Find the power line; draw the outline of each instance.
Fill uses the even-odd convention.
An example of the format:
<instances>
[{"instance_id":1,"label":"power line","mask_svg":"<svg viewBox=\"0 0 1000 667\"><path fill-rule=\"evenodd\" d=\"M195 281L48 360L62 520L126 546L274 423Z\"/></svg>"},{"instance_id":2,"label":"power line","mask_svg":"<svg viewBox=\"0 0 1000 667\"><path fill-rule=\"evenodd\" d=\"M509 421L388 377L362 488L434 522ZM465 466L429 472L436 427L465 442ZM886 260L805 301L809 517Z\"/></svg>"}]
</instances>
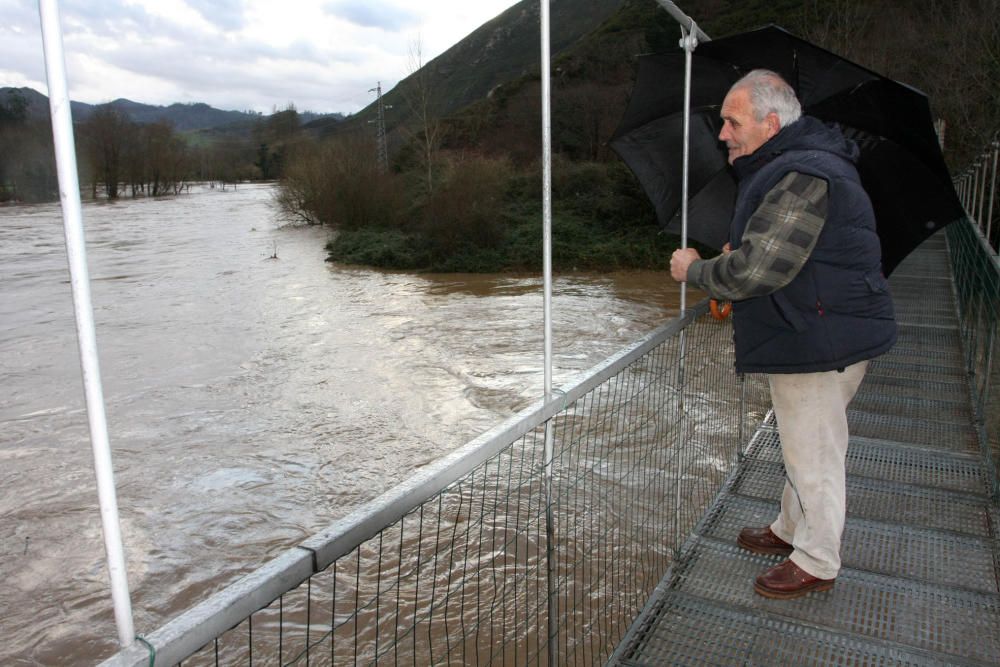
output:
<instances>
[{"instance_id":1,"label":"power line","mask_svg":"<svg viewBox=\"0 0 1000 667\"><path fill-rule=\"evenodd\" d=\"M384 112L387 107L383 104L382 97L381 84L379 81L377 87L369 90L369 92L376 92L377 96L377 113L376 118L373 122L376 124L376 161L377 167L380 173L386 173L388 169L388 165L387 144L385 126L385 117Z\"/></svg>"}]
</instances>

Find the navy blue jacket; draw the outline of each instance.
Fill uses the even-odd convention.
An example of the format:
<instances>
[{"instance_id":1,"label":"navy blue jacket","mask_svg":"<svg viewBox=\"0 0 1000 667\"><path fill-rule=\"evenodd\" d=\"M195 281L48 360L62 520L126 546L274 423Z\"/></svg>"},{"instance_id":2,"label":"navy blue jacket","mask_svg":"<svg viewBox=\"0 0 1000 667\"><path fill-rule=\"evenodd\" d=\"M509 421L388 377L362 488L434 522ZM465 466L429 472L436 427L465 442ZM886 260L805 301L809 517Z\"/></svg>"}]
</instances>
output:
<instances>
[{"instance_id":1,"label":"navy blue jacket","mask_svg":"<svg viewBox=\"0 0 1000 667\"><path fill-rule=\"evenodd\" d=\"M738 372L797 373L837 370L884 353L895 343L896 331L892 301L881 265L881 253L872 207L854 165L859 152L856 145L846 139L838 129L808 116L786 127L752 154L736 159L734 166L740 184L731 230L731 247L738 248L747 222L769 191L791 171L825 179L828 185L828 215L815 247L803 267L787 286L767 295L734 302L734 339Z\"/></svg>"}]
</instances>

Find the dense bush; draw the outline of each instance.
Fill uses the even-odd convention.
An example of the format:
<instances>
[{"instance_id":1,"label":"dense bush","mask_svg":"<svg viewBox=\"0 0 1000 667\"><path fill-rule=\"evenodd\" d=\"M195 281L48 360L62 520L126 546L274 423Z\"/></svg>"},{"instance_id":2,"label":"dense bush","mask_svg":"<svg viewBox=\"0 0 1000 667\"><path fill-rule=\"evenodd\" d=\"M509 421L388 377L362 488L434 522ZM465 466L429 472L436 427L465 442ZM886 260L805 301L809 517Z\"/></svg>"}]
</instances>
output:
<instances>
[{"instance_id":1,"label":"dense bush","mask_svg":"<svg viewBox=\"0 0 1000 667\"><path fill-rule=\"evenodd\" d=\"M328 261L382 268L390 268L404 270L424 270L430 263L430 258L421 240L398 229L393 229L373 227L339 231L327 245Z\"/></svg>"},{"instance_id":2,"label":"dense bush","mask_svg":"<svg viewBox=\"0 0 1000 667\"><path fill-rule=\"evenodd\" d=\"M369 145L353 137L319 145L303 145L286 168L278 196L278 203L287 215L315 224L325 224L339 230L352 230L375 226L394 227L406 218L407 202L404 193L400 191L398 178L390 173L380 173Z\"/></svg>"},{"instance_id":3,"label":"dense bush","mask_svg":"<svg viewBox=\"0 0 1000 667\"><path fill-rule=\"evenodd\" d=\"M505 196L511 183L512 167L506 159L476 157L451 160L443 171L440 185L428 196L422 211L420 231L425 236L438 260L444 260L453 255L473 250L497 248L504 238L505 226L501 217Z\"/></svg>"},{"instance_id":4,"label":"dense bush","mask_svg":"<svg viewBox=\"0 0 1000 667\"><path fill-rule=\"evenodd\" d=\"M285 211L309 222L328 225L338 232L328 246L331 261L395 269L465 272L487 272L540 269L542 262L542 177L539 163L518 168L507 158L440 152L435 168L435 188L429 192L418 168L398 159L391 174L379 174L369 142L341 138L320 148L299 153L282 180L280 199ZM612 270L628 268L665 268L677 238L661 233L650 204L625 166L618 162L577 162L555 155L553 166L553 266L558 270Z\"/></svg>"}]
</instances>

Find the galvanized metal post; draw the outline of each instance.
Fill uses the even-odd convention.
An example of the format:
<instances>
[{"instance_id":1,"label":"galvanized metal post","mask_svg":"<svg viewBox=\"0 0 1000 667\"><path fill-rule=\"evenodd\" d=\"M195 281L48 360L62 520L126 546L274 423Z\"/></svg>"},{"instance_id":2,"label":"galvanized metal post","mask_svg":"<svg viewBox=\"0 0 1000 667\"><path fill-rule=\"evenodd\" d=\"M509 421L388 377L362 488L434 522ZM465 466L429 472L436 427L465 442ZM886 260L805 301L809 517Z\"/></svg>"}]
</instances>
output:
<instances>
[{"instance_id":1,"label":"galvanized metal post","mask_svg":"<svg viewBox=\"0 0 1000 667\"><path fill-rule=\"evenodd\" d=\"M129 646L135 637L123 545L122 541L97 349L82 219L79 184L59 12L56 0L40 0L39 4L57 169L81 363L106 553L119 641L123 647Z\"/></svg>"},{"instance_id":2,"label":"galvanized metal post","mask_svg":"<svg viewBox=\"0 0 1000 667\"><path fill-rule=\"evenodd\" d=\"M984 151L983 155L981 156L982 168L982 181L981 194L978 207L977 219L980 221L980 227L985 233L986 227L983 218L983 212L986 196L988 172L988 153Z\"/></svg>"},{"instance_id":3,"label":"galvanized metal post","mask_svg":"<svg viewBox=\"0 0 1000 667\"><path fill-rule=\"evenodd\" d=\"M978 160L972 165L972 209L969 213L981 231L983 227L982 221L976 213L979 209L983 196L982 188L979 187L979 168L983 166L982 161Z\"/></svg>"},{"instance_id":4,"label":"galvanized metal post","mask_svg":"<svg viewBox=\"0 0 1000 667\"><path fill-rule=\"evenodd\" d=\"M1000 240L994 244L991 237L994 206L998 176L997 170L998 166L998 152L1000 152L1000 141L995 137L991 144L992 152L992 160L993 174L990 191L987 218L986 240L996 254L1000 254Z\"/></svg>"},{"instance_id":5,"label":"galvanized metal post","mask_svg":"<svg viewBox=\"0 0 1000 667\"><path fill-rule=\"evenodd\" d=\"M693 50L697 47L698 43L710 41L710 37L699 28L694 21L669 0L657 0L658 4L666 10L681 26L681 36L680 45L686 51L685 74L683 148L681 215L681 247L687 249L688 199L690 113L691 67ZM678 408L680 416L680 434L686 433L686 420L684 399L685 381L686 327L679 334L679 360L677 373ZM681 451L677 450L677 473L675 493L675 519L674 531L675 557L679 556L681 543L680 539L681 463ZM686 283L682 282L680 288L680 306L682 314L686 314L687 306Z\"/></svg>"},{"instance_id":6,"label":"galvanized metal post","mask_svg":"<svg viewBox=\"0 0 1000 667\"><path fill-rule=\"evenodd\" d=\"M544 393L546 404L552 399L552 230L551 164L552 160L550 14L549 0L541 0L541 56L543 159L543 244L544 360ZM555 525L553 502L553 483L554 443L553 422L550 418L545 422L544 443L544 477L546 512L546 571L547 593L547 648L548 666L553 667L558 664L556 639L558 627L556 615Z\"/></svg>"},{"instance_id":7,"label":"galvanized metal post","mask_svg":"<svg viewBox=\"0 0 1000 667\"><path fill-rule=\"evenodd\" d=\"M742 462L745 457L745 453L743 445L745 437L745 430L746 412L747 396L746 377L744 372L737 375L740 386L740 404L738 430L738 461Z\"/></svg>"},{"instance_id":8,"label":"galvanized metal post","mask_svg":"<svg viewBox=\"0 0 1000 667\"><path fill-rule=\"evenodd\" d=\"M685 51L685 76L684 99L682 166L681 227L681 248L687 248L688 238L689 155L690 123L690 100L693 51L698 46L698 40L695 34L697 27L691 19L688 27L681 25L681 36L680 45ZM686 328L680 332L679 350L678 379L677 383L679 395L678 403L680 419L679 432L682 438L686 437L687 427L685 398L686 380L685 376L686 352ZM675 558L679 557L681 544L681 489L683 476L681 451L687 442L678 443L677 462L677 474L675 486L675 509L674 540ZM682 282L680 288L680 304L682 315L687 313L686 292L686 282Z\"/></svg>"},{"instance_id":9,"label":"galvanized metal post","mask_svg":"<svg viewBox=\"0 0 1000 667\"><path fill-rule=\"evenodd\" d=\"M969 214L969 219L978 226L979 222L976 218L976 183L979 179L978 178L977 165L974 163L969 166L969 205L965 207L965 212Z\"/></svg>"},{"instance_id":10,"label":"galvanized metal post","mask_svg":"<svg viewBox=\"0 0 1000 667\"><path fill-rule=\"evenodd\" d=\"M698 42L705 42L710 41L710 37L699 28L692 19L683 12L675 3L670 0L657 0L657 3L671 15L681 26L695 37Z\"/></svg>"}]
</instances>

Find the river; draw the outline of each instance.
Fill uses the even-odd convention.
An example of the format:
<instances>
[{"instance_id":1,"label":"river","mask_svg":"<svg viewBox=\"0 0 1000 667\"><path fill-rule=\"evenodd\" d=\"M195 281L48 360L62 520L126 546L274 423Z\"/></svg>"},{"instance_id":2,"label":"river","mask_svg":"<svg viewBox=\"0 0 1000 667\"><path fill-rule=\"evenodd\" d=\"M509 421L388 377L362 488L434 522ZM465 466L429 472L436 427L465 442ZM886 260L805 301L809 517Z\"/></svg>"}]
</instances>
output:
<instances>
[{"instance_id":1,"label":"river","mask_svg":"<svg viewBox=\"0 0 1000 667\"><path fill-rule=\"evenodd\" d=\"M85 204L84 211L98 343L137 632L145 633L337 518L540 397L542 385L542 287L539 275L440 275L377 271L325 263L326 229L281 224L269 185L221 189L199 187L177 198ZM116 642L79 364L59 205L0 207L0 576L0 664L91 664L115 652ZM554 281L554 383L588 368L677 313L677 289L664 272L627 272L604 275L560 275Z\"/></svg>"}]
</instances>

